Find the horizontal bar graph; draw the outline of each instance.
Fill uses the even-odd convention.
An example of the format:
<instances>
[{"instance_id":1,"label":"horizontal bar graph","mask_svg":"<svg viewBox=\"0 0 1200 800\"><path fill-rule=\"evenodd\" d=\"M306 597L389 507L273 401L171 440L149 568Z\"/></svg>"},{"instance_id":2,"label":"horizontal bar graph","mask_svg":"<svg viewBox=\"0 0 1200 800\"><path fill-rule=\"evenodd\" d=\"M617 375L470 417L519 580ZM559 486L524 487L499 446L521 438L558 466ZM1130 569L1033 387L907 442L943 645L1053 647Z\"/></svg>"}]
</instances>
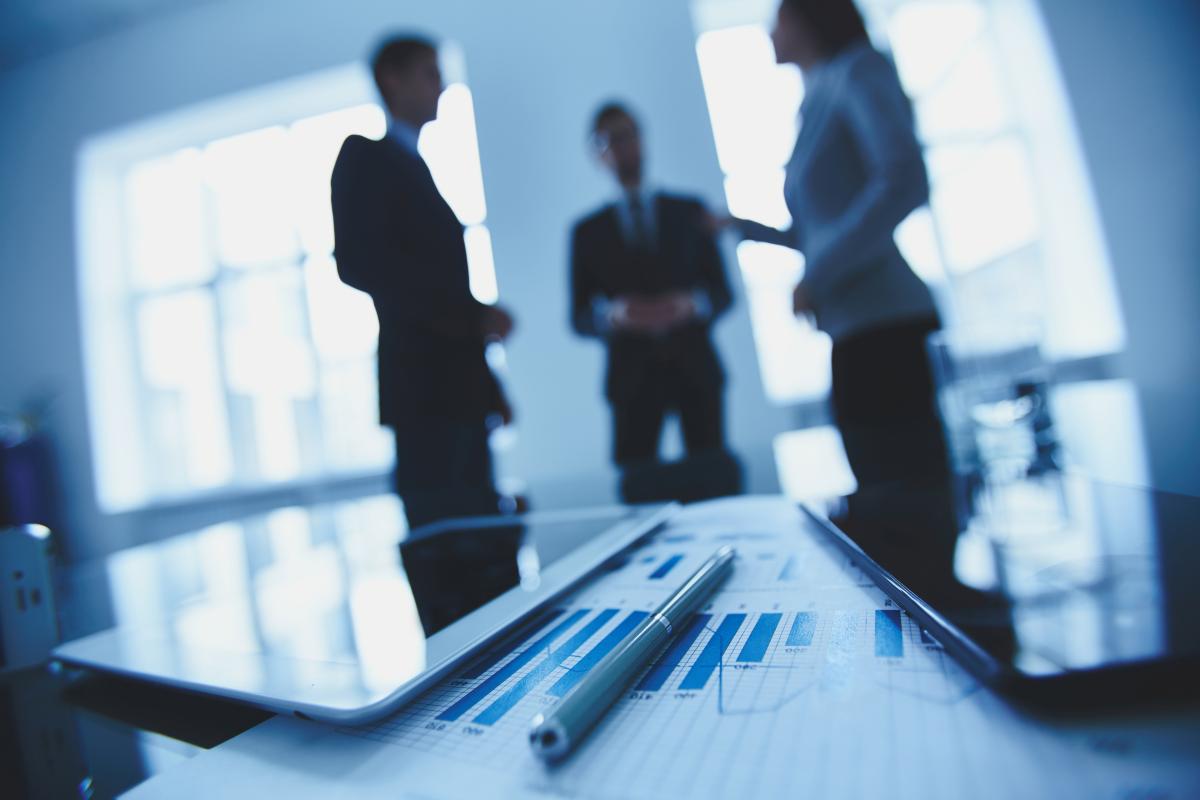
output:
<instances>
[{"instance_id":1,"label":"horizontal bar graph","mask_svg":"<svg viewBox=\"0 0 1200 800\"><path fill-rule=\"evenodd\" d=\"M876 610L875 615L875 656L886 658L903 658L903 644L901 624L901 611L894 609L887 610Z\"/></svg>"},{"instance_id":2,"label":"horizontal bar graph","mask_svg":"<svg viewBox=\"0 0 1200 800\"><path fill-rule=\"evenodd\" d=\"M606 636L550 687L548 694L561 698L582 679L592 668L624 639L644 620L650 615L646 611L634 611L629 614Z\"/></svg>"},{"instance_id":3,"label":"horizontal bar graph","mask_svg":"<svg viewBox=\"0 0 1200 800\"><path fill-rule=\"evenodd\" d=\"M747 663L762 662L771 640L783 616L781 613L765 613L760 615L737 658L738 662Z\"/></svg>"},{"instance_id":4,"label":"horizontal bar graph","mask_svg":"<svg viewBox=\"0 0 1200 800\"><path fill-rule=\"evenodd\" d=\"M667 559L649 575L650 579L655 580L659 580L665 578L683 558L683 554L675 554Z\"/></svg>"},{"instance_id":5,"label":"horizontal bar graph","mask_svg":"<svg viewBox=\"0 0 1200 800\"><path fill-rule=\"evenodd\" d=\"M798 612L791 627L785 644L790 647L806 647L811 646L815 634L816 614L809 612Z\"/></svg>"}]
</instances>

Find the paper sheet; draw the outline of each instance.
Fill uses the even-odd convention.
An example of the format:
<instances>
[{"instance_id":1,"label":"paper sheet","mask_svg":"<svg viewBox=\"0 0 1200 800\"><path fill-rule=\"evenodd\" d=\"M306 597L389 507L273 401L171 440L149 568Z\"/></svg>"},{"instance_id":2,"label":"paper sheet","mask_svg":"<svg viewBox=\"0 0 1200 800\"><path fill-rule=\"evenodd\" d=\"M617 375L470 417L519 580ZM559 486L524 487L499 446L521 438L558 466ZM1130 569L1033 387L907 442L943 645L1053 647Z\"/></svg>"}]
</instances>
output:
<instances>
[{"instance_id":1,"label":"paper sheet","mask_svg":"<svg viewBox=\"0 0 1200 800\"><path fill-rule=\"evenodd\" d=\"M691 507L664 532L558 606L524 638L485 655L454 678L378 724L357 728L336 728L279 717L133 790L130 797L295 796L395 797L572 796L607 798L691 797L942 798L1200 798L1200 716L1067 724L1027 719L964 672L790 505L780 498L743 498ZM699 619L640 679L566 764L550 769L533 758L526 739L533 714L552 704L631 627L724 542L739 550L734 574Z\"/></svg>"}]
</instances>

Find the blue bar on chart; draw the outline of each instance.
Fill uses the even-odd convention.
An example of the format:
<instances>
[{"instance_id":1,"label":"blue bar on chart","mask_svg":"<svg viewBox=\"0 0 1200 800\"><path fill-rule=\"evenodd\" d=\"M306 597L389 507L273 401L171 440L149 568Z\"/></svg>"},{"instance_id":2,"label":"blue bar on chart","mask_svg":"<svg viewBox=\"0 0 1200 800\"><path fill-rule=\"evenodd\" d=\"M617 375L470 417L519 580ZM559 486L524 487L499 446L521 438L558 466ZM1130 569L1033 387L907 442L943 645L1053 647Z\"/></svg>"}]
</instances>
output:
<instances>
[{"instance_id":1,"label":"blue bar on chart","mask_svg":"<svg viewBox=\"0 0 1200 800\"><path fill-rule=\"evenodd\" d=\"M646 611L634 611L627 616L590 651L577 662L549 689L548 694L561 698L582 679L596 664L632 632L634 628L650 615Z\"/></svg>"},{"instance_id":2,"label":"blue bar on chart","mask_svg":"<svg viewBox=\"0 0 1200 800\"><path fill-rule=\"evenodd\" d=\"M722 621L717 630L706 644L695 662L680 684L680 691L702 690L713 672L718 667L725 652L745 620L747 614L728 614Z\"/></svg>"},{"instance_id":3,"label":"blue bar on chart","mask_svg":"<svg viewBox=\"0 0 1200 800\"><path fill-rule=\"evenodd\" d=\"M774 534L757 532L740 532L738 533L728 533L720 534L715 537L717 540L728 541L751 540L772 540L776 538Z\"/></svg>"},{"instance_id":4,"label":"blue bar on chart","mask_svg":"<svg viewBox=\"0 0 1200 800\"><path fill-rule=\"evenodd\" d=\"M662 579L684 558L683 554L677 554L672 556L665 561L656 569L650 574L650 579Z\"/></svg>"},{"instance_id":5,"label":"blue bar on chart","mask_svg":"<svg viewBox=\"0 0 1200 800\"><path fill-rule=\"evenodd\" d=\"M779 582L787 582L795 579L796 556L789 556L782 569L778 578Z\"/></svg>"},{"instance_id":6,"label":"blue bar on chart","mask_svg":"<svg viewBox=\"0 0 1200 800\"><path fill-rule=\"evenodd\" d=\"M545 650L561 635L589 613L589 609L580 609L571 614L563 621L529 645L515 657L436 717L438 721L455 722L472 707Z\"/></svg>"},{"instance_id":7,"label":"blue bar on chart","mask_svg":"<svg viewBox=\"0 0 1200 800\"><path fill-rule=\"evenodd\" d=\"M486 725L491 725L498 721L530 692L594 635L614 616L618 613L618 609L605 609L552 652L548 654L525 674L510 688L473 718L473 722Z\"/></svg>"},{"instance_id":8,"label":"blue bar on chart","mask_svg":"<svg viewBox=\"0 0 1200 800\"><path fill-rule=\"evenodd\" d=\"M893 658L901 658L903 654L903 645L901 623L901 611L894 609L888 610L876 610L875 615L875 653L876 657Z\"/></svg>"},{"instance_id":9,"label":"blue bar on chart","mask_svg":"<svg viewBox=\"0 0 1200 800\"><path fill-rule=\"evenodd\" d=\"M798 612L795 618L785 644L790 647L802 646L806 647L811 645L814 637L815 630L816 614L811 612Z\"/></svg>"},{"instance_id":10,"label":"blue bar on chart","mask_svg":"<svg viewBox=\"0 0 1200 800\"><path fill-rule=\"evenodd\" d=\"M529 622L520 626L514 634L503 639L487 649L485 653L475 661L459 676L466 679L475 679L480 677L511 652L522 642L563 614L565 610L560 608L547 610L537 615Z\"/></svg>"},{"instance_id":11,"label":"blue bar on chart","mask_svg":"<svg viewBox=\"0 0 1200 800\"><path fill-rule=\"evenodd\" d=\"M771 640L782 618L782 613L765 613L760 615L738 656L737 660L744 663L761 662L765 655Z\"/></svg>"},{"instance_id":12,"label":"blue bar on chart","mask_svg":"<svg viewBox=\"0 0 1200 800\"><path fill-rule=\"evenodd\" d=\"M695 641L711 620L713 616L706 614L698 614L693 617L690 623L653 666L635 688L640 691L659 691Z\"/></svg>"}]
</instances>

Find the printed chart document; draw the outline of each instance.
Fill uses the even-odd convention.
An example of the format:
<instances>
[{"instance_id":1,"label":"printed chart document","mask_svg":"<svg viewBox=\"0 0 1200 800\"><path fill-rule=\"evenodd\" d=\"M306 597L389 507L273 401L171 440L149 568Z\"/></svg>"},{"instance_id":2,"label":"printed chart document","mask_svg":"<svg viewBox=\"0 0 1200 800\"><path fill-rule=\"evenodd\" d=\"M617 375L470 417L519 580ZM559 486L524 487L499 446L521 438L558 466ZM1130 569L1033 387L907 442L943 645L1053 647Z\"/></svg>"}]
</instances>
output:
<instances>
[{"instance_id":1,"label":"printed chart document","mask_svg":"<svg viewBox=\"0 0 1200 800\"><path fill-rule=\"evenodd\" d=\"M898 798L1200 798L1200 718L1196 714L1113 723L1067 723L1029 718L983 688L944 654L940 645L896 607L784 498L741 498L691 506L664 530L445 683L385 720L364 727L340 728L279 717L142 785L129 797L392 797L571 796L602 798L725 797ZM713 600L644 673L567 762L551 768L534 759L527 740L531 718L561 697L721 544L733 544L739 553L733 574Z\"/></svg>"}]
</instances>

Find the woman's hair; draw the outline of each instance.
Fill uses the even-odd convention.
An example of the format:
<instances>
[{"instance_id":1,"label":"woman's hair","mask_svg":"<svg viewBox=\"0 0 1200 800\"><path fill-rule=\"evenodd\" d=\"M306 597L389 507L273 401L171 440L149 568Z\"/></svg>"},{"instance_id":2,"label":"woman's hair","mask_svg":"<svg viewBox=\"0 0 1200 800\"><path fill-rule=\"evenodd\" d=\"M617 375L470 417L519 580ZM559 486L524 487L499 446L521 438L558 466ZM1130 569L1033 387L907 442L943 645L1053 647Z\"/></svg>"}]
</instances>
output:
<instances>
[{"instance_id":1,"label":"woman's hair","mask_svg":"<svg viewBox=\"0 0 1200 800\"><path fill-rule=\"evenodd\" d=\"M848 46L867 39L867 32L863 18L853 0L783 0L783 5L804 19L827 56L831 57L839 53Z\"/></svg>"}]
</instances>

